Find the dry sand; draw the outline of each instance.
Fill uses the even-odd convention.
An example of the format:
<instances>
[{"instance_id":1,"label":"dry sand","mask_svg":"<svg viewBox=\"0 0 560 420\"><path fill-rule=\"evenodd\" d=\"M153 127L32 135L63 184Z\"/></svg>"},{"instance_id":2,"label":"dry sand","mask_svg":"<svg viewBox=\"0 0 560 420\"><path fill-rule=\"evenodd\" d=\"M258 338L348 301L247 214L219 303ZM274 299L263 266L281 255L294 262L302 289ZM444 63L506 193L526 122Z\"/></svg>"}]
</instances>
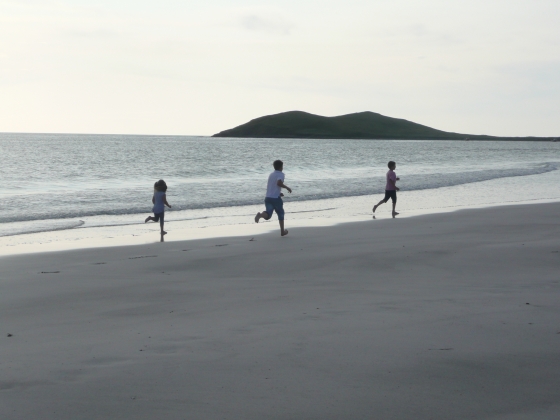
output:
<instances>
[{"instance_id":1,"label":"dry sand","mask_svg":"<svg viewBox=\"0 0 560 420\"><path fill-rule=\"evenodd\" d=\"M379 220L328 227L291 229L288 237L280 238L277 232L254 237L240 237L4 257L0 259L0 417L4 419L260 419L560 419L560 203L471 210L405 219Z\"/></svg>"}]
</instances>

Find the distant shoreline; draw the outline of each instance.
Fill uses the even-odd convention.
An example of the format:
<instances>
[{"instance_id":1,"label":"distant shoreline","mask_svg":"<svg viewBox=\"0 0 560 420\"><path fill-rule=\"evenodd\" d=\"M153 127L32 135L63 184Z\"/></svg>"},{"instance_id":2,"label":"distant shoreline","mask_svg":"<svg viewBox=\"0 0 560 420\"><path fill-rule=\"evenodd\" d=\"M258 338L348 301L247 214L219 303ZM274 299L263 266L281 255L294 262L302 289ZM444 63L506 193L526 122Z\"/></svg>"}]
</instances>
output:
<instances>
[{"instance_id":1,"label":"distant shoreline","mask_svg":"<svg viewBox=\"0 0 560 420\"><path fill-rule=\"evenodd\" d=\"M370 137L310 137L312 136L303 137L284 135L276 135L260 136L248 134L243 136L229 136L216 134L212 135L165 134L131 134L97 133L72 133L40 132L0 132L0 136L5 135L45 136L89 136L93 137L112 136L153 138L153 137L162 138L179 138L183 137L188 138L223 138L240 139L244 138L251 139L290 139L313 140L382 140L389 141L393 140L400 141L437 141L441 140L446 141L519 141L542 142L560 142L560 137L535 137L531 136L519 137L506 137L478 136L483 138L469 138L465 139L449 138L439 138L425 137L427 138L381 137L372 138Z\"/></svg>"},{"instance_id":2,"label":"distant shoreline","mask_svg":"<svg viewBox=\"0 0 560 420\"><path fill-rule=\"evenodd\" d=\"M521 142L525 141L534 142L560 142L560 138L552 137L502 137L478 139L471 139L437 138L388 138L384 137L376 138L354 138L322 137L301 137L279 136L270 136L266 137L258 136L230 136L232 137L212 135L213 136L205 136L210 138L239 139L243 138L258 139L288 139L292 140L296 139L307 140L339 140L343 141L348 140L363 140L396 141L474 141L478 142L491 141L510 141Z\"/></svg>"}]
</instances>

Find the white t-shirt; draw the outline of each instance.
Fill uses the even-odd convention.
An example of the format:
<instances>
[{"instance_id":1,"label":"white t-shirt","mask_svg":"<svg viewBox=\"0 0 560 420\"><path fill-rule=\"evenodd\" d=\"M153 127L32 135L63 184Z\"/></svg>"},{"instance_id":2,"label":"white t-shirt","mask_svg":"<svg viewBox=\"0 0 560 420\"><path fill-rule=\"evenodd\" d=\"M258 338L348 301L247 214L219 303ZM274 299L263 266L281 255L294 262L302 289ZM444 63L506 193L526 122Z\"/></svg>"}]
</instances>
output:
<instances>
[{"instance_id":1,"label":"white t-shirt","mask_svg":"<svg viewBox=\"0 0 560 420\"><path fill-rule=\"evenodd\" d=\"M270 174L268 180L266 197L273 198L279 198L281 193L281 188L277 185L277 181L280 180L284 181L285 177L284 173L276 170Z\"/></svg>"}]
</instances>

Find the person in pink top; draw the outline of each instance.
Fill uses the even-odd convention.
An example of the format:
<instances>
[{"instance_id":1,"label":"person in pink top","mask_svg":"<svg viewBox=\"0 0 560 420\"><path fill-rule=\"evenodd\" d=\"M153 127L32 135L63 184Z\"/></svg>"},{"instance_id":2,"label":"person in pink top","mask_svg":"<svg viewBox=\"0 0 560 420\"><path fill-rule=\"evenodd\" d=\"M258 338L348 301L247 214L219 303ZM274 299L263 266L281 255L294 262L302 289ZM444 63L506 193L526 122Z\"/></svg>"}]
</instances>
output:
<instances>
[{"instance_id":1,"label":"person in pink top","mask_svg":"<svg viewBox=\"0 0 560 420\"><path fill-rule=\"evenodd\" d=\"M392 212L393 219L397 215L396 208L397 197L396 193L399 189L396 185L396 181L401 180L396 175L394 171L396 168L396 163L393 161L389 161L388 166L389 170L386 175L386 180L385 197L377 204L373 208L373 213L375 213L377 207L386 202L391 198L393 207Z\"/></svg>"}]
</instances>

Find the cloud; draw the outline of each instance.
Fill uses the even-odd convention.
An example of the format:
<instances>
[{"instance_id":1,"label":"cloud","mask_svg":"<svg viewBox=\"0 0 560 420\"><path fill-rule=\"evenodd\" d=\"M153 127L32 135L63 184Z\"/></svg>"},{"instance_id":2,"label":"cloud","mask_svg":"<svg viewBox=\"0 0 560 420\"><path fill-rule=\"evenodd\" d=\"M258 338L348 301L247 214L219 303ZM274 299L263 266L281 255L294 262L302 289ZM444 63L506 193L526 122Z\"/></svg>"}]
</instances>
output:
<instances>
[{"instance_id":1,"label":"cloud","mask_svg":"<svg viewBox=\"0 0 560 420\"><path fill-rule=\"evenodd\" d=\"M542 61L529 61L509 63L505 65L497 66L498 76L506 82L507 91L512 94L521 92L525 98L534 97L547 97L551 95L558 95L560 92L560 60L544 60Z\"/></svg>"},{"instance_id":2,"label":"cloud","mask_svg":"<svg viewBox=\"0 0 560 420\"><path fill-rule=\"evenodd\" d=\"M436 31L428 29L425 25L419 24L413 24L408 27L406 32L411 35L423 41L438 45L456 45L464 43L464 40L455 34L453 34L448 31Z\"/></svg>"},{"instance_id":3,"label":"cloud","mask_svg":"<svg viewBox=\"0 0 560 420\"><path fill-rule=\"evenodd\" d=\"M114 38L120 35L117 31L104 29L93 29L89 30L83 29L78 30L71 30L67 31L67 36L74 38L99 38L103 39L108 38Z\"/></svg>"},{"instance_id":4,"label":"cloud","mask_svg":"<svg viewBox=\"0 0 560 420\"><path fill-rule=\"evenodd\" d=\"M241 17L240 22L242 27L247 30L265 32L284 35L289 35L295 25L281 18L276 17L274 18L267 18L252 14Z\"/></svg>"}]
</instances>

